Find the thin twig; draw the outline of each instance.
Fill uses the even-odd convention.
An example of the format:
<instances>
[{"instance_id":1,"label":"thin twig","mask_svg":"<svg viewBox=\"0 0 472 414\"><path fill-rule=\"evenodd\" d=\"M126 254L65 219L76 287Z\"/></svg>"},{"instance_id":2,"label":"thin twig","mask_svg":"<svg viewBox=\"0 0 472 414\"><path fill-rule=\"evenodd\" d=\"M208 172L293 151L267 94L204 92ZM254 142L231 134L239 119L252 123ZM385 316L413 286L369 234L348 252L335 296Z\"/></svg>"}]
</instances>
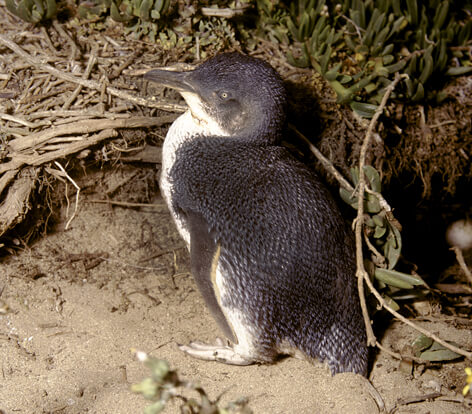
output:
<instances>
[{"instance_id":1,"label":"thin twig","mask_svg":"<svg viewBox=\"0 0 472 414\"><path fill-rule=\"evenodd\" d=\"M13 122L33 129L37 127L37 125L33 123L11 115L3 113L0 113L0 118L5 120Z\"/></svg>"},{"instance_id":2,"label":"thin twig","mask_svg":"<svg viewBox=\"0 0 472 414\"><path fill-rule=\"evenodd\" d=\"M353 20L348 17L344 15L341 15L342 19L343 18L348 22L352 24L360 40L362 41L362 36L361 31L365 32L366 30L358 26Z\"/></svg>"},{"instance_id":3,"label":"thin twig","mask_svg":"<svg viewBox=\"0 0 472 414\"><path fill-rule=\"evenodd\" d=\"M368 248L373 254L375 257L376 261L375 265L380 265L383 263L385 263L385 259L383 255L379 252L370 240L368 235L364 230L364 240Z\"/></svg>"},{"instance_id":4,"label":"thin twig","mask_svg":"<svg viewBox=\"0 0 472 414\"><path fill-rule=\"evenodd\" d=\"M131 202L117 201L111 200L91 199L87 199L86 202L108 204L126 207L144 207L153 208L158 210L167 211L167 208L165 204L139 203Z\"/></svg>"},{"instance_id":5,"label":"thin twig","mask_svg":"<svg viewBox=\"0 0 472 414\"><path fill-rule=\"evenodd\" d=\"M402 356L398 353L392 351L388 348L385 347L379 342L377 340L375 345L382 351L386 353L392 357L399 360L402 360Z\"/></svg>"},{"instance_id":6,"label":"thin twig","mask_svg":"<svg viewBox=\"0 0 472 414\"><path fill-rule=\"evenodd\" d=\"M472 284L472 274L467 265L464 259L462 251L459 247L455 246L450 249L454 251L454 252L459 265L463 271L468 280L469 283Z\"/></svg>"},{"instance_id":7,"label":"thin twig","mask_svg":"<svg viewBox=\"0 0 472 414\"><path fill-rule=\"evenodd\" d=\"M136 59L140 54L143 51L139 48L136 50L114 70L109 77L109 80L112 80L120 76L123 70L131 65Z\"/></svg>"},{"instance_id":8,"label":"thin twig","mask_svg":"<svg viewBox=\"0 0 472 414\"><path fill-rule=\"evenodd\" d=\"M165 266L155 267L149 267L136 265L119 260L113 259L111 259L107 257L98 257L98 259L100 259L106 262L113 263L122 266L131 267L136 269L156 271L156 270L160 271L166 268L163 267Z\"/></svg>"},{"instance_id":9,"label":"thin twig","mask_svg":"<svg viewBox=\"0 0 472 414\"><path fill-rule=\"evenodd\" d=\"M46 43L53 54L56 55L58 53L54 46L46 29L44 26L41 26L41 32L43 35L46 42Z\"/></svg>"},{"instance_id":10,"label":"thin twig","mask_svg":"<svg viewBox=\"0 0 472 414\"><path fill-rule=\"evenodd\" d=\"M472 352L468 352L461 349L443 340L434 334L412 322L408 319L399 313L388 306L384 299L373 285L370 279L367 274L367 277L363 280L365 280L370 290L374 295L378 301L381 306L402 322L406 324L419 332L432 339L446 348L472 361Z\"/></svg>"},{"instance_id":11,"label":"thin twig","mask_svg":"<svg viewBox=\"0 0 472 414\"><path fill-rule=\"evenodd\" d=\"M387 88L380 104L376 110L374 115L369 124L361 149L359 159L359 167L358 198L358 203L357 216L355 220L356 257L357 268L356 273L358 284L358 291L363 315L367 334L367 344L370 346L375 346L377 341L372 328L371 322L366 303L363 280L369 279L370 282L369 276L364 266L362 235L364 208L364 195L366 186L366 182L364 172L365 160L366 156L375 126L386 105L390 95L398 83L404 76L397 73L395 78Z\"/></svg>"},{"instance_id":12,"label":"thin twig","mask_svg":"<svg viewBox=\"0 0 472 414\"><path fill-rule=\"evenodd\" d=\"M65 226L65 230L67 230L71 222L74 218L76 215L78 208L79 202L80 188L76 183L68 174L59 162L55 161L56 166L61 170L64 175L73 185L76 189L76 196L74 212L67 222ZM69 204L69 200L67 194L67 187L66 187L67 209L67 213L68 215Z\"/></svg>"},{"instance_id":13,"label":"thin twig","mask_svg":"<svg viewBox=\"0 0 472 414\"><path fill-rule=\"evenodd\" d=\"M418 403L437 399L443 395L442 393L431 393L429 394L409 397L398 399L398 400L395 404L395 405L389 412L389 414L394 414L401 406Z\"/></svg>"},{"instance_id":14,"label":"thin twig","mask_svg":"<svg viewBox=\"0 0 472 414\"><path fill-rule=\"evenodd\" d=\"M76 58L77 52L79 50L76 44L72 38L60 24L55 20L53 20L53 26L60 35L65 38L68 43L70 44L71 48L71 50L69 59L71 66Z\"/></svg>"},{"instance_id":15,"label":"thin twig","mask_svg":"<svg viewBox=\"0 0 472 414\"><path fill-rule=\"evenodd\" d=\"M234 8L218 8L202 7L201 10L202 15L211 17L215 17L231 19L232 17L243 15L249 6Z\"/></svg>"},{"instance_id":16,"label":"thin twig","mask_svg":"<svg viewBox=\"0 0 472 414\"><path fill-rule=\"evenodd\" d=\"M95 44L92 48L87 66L82 76L83 79L88 79L95 64L97 59L97 47ZM63 110L67 110L75 99L76 99L82 89L82 85L79 85L69 97L65 102L62 108Z\"/></svg>"},{"instance_id":17,"label":"thin twig","mask_svg":"<svg viewBox=\"0 0 472 414\"><path fill-rule=\"evenodd\" d=\"M33 113L28 116L28 119L32 120L40 118L49 118L55 120L58 118L66 118L62 122L71 123L70 118L74 121L78 120L78 118L85 119L96 118L96 111L90 110L80 110L59 110L41 111ZM105 117L113 119L125 117L128 118L131 116L128 114L124 114L116 113L128 110L130 108L127 106L120 106L122 107L110 108L109 113L103 115ZM57 121L54 123L57 124Z\"/></svg>"},{"instance_id":18,"label":"thin twig","mask_svg":"<svg viewBox=\"0 0 472 414\"><path fill-rule=\"evenodd\" d=\"M321 163L325 169L333 175L337 179L341 186L350 192L354 192L354 189L348 181L343 177L341 173L339 173L333 165L300 131L298 131L297 128L293 125L289 123L289 126L299 137L301 139L308 145L310 150Z\"/></svg>"},{"instance_id":19,"label":"thin twig","mask_svg":"<svg viewBox=\"0 0 472 414\"><path fill-rule=\"evenodd\" d=\"M405 357L407 358L403 357L400 353L395 352L388 348L383 346L380 342L376 341L376 347L377 347L383 352L400 361L407 360L414 362L419 365L422 365L427 366L431 364L431 361L425 360L422 359L417 357L410 354Z\"/></svg>"}]
</instances>

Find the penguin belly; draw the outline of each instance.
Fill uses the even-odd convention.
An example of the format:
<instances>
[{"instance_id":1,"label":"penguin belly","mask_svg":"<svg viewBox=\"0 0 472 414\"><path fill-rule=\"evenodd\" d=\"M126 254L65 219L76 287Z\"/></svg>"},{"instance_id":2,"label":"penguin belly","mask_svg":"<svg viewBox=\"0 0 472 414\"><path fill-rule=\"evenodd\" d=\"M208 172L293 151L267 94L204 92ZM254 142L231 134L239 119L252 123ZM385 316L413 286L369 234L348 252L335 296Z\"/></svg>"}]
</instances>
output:
<instances>
[{"instance_id":1,"label":"penguin belly","mask_svg":"<svg viewBox=\"0 0 472 414\"><path fill-rule=\"evenodd\" d=\"M169 174L171 169L175 162L177 149L187 138L189 134L187 131L193 131L190 127L194 127L194 123L191 114L187 111L175 120L169 129L163 144L162 153L162 161L160 178L159 182L160 192L166 203L179 233L184 240L189 249L190 243L190 237L188 228L181 214L178 213L172 200L172 192L173 184Z\"/></svg>"},{"instance_id":2,"label":"penguin belly","mask_svg":"<svg viewBox=\"0 0 472 414\"><path fill-rule=\"evenodd\" d=\"M238 309L224 304L230 303L234 296L240 294L240 292L235 292L228 288L222 266L218 263L215 276L214 288L218 298L218 302L225 316L228 325L231 329L235 338L233 348L234 352L242 357L242 358L252 362L266 359L258 355L257 347L258 339L257 328L251 325L246 316L242 311Z\"/></svg>"},{"instance_id":3,"label":"penguin belly","mask_svg":"<svg viewBox=\"0 0 472 414\"><path fill-rule=\"evenodd\" d=\"M186 218L175 206L173 198L173 188L175 184L169 173L176 162L176 154L179 148L195 136L203 136L210 135L214 131L209 130L208 125L200 123L195 119L190 111L186 111L173 122L168 131L162 149L162 161L159 185L161 193L169 209L176 226L179 233L186 243L187 246L190 250L190 235ZM218 132L223 136L223 130Z\"/></svg>"}]
</instances>

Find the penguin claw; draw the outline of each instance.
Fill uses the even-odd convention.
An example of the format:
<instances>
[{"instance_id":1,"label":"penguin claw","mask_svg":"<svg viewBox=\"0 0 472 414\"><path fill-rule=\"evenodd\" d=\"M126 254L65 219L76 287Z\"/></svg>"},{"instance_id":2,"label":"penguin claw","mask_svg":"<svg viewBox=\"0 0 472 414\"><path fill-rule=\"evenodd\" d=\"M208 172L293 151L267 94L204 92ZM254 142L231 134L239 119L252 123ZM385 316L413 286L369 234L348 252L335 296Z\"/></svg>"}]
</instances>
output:
<instances>
[{"instance_id":1,"label":"penguin claw","mask_svg":"<svg viewBox=\"0 0 472 414\"><path fill-rule=\"evenodd\" d=\"M224 345L224 341L220 338L216 338L215 345L206 344L201 342L192 342L188 345L178 345L179 349L189 355L195 358L204 360L221 362L222 363L233 365L249 365L255 362L236 352L232 346Z\"/></svg>"}]
</instances>

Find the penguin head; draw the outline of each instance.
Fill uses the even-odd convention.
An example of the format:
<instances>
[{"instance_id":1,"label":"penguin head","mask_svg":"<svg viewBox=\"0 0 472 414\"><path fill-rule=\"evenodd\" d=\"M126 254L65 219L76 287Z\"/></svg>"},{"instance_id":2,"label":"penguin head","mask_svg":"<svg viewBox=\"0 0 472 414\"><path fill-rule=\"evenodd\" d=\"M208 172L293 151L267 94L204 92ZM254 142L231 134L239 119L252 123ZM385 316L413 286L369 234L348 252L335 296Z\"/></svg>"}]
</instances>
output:
<instances>
[{"instance_id":1,"label":"penguin head","mask_svg":"<svg viewBox=\"0 0 472 414\"><path fill-rule=\"evenodd\" d=\"M204 125L206 130L217 136L240 137L258 143L275 143L280 137L285 121L285 104L286 100L285 91L281 78L271 66L262 60L233 52L220 54L209 59L193 70L181 72L159 69L148 71L143 77L149 80L163 85L178 90L185 100L191 112L194 121Z\"/></svg>"}]
</instances>

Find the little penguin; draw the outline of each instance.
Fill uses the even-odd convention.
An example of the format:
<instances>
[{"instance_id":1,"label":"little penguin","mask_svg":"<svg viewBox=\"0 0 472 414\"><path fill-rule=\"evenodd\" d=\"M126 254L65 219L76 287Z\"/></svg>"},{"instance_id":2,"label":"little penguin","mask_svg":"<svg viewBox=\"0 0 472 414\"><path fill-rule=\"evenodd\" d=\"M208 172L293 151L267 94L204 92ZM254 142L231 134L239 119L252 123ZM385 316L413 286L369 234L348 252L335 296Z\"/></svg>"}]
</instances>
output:
<instances>
[{"instance_id":1,"label":"little penguin","mask_svg":"<svg viewBox=\"0 0 472 414\"><path fill-rule=\"evenodd\" d=\"M180 234L189 248L192 274L207 305L228 341L210 345L197 342L179 347L193 357L239 365L273 362L282 353L327 363L333 375L340 372L353 372L366 376L368 361L365 327L358 298L353 237L334 200L315 173L295 158L280 144L285 126L286 95L282 79L270 65L262 60L235 52L218 54L188 72L159 69L147 71L144 78L179 91L190 108L171 125L164 141L160 187Z\"/></svg>"}]
</instances>

